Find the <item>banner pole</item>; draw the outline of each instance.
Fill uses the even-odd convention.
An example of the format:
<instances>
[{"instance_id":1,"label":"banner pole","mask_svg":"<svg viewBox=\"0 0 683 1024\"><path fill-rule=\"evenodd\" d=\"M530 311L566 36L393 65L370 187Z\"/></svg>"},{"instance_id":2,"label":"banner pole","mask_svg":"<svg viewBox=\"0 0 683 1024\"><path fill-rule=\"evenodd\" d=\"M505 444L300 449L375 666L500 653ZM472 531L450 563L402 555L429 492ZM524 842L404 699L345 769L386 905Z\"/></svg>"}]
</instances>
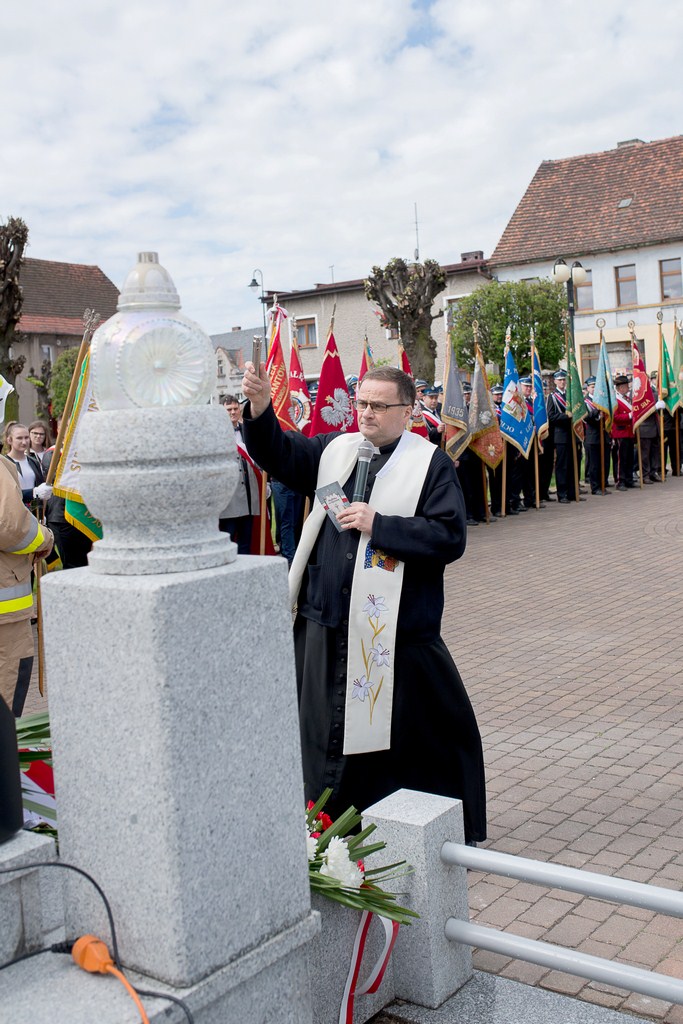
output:
<instances>
[{"instance_id":1,"label":"banner pole","mask_svg":"<svg viewBox=\"0 0 683 1024\"><path fill-rule=\"evenodd\" d=\"M600 456L601 478L601 488L603 495L606 493L605 460L604 443L604 428L603 415L601 412L600 417Z\"/></svg>"},{"instance_id":2,"label":"banner pole","mask_svg":"<svg viewBox=\"0 0 683 1024\"><path fill-rule=\"evenodd\" d=\"M534 448L534 461L535 483L535 505L536 509L540 509L540 491L539 468L538 434L536 433L533 440Z\"/></svg>"},{"instance_id":3,"label":"banner pole","mask_svg":"<svg viewBox=\"0 0 683 1024\"><path fill-rule=\"evenodd\" d=\"M636 430L637 441L638 455L639 475L640 489L644 488L643 487L642 470L642 457L640 437L640 427L637 427Z\"/></svg>"},{"instance_id":4,"label":"banner pole","mask_svg":"<svg viewBox=\"0 0 683 1024\"><path fill-rule=\"evenodd\" d=\"M503 438L504 452L503 450L502 471L501 500L501 516L506 517L506 486L507 464L507 441Z\"/></svg>"},{"instance_id":5,"label":"banner pole","mask_svg":"<svg viewBox=\"0 0 683 1024\"><path fill-rule=\"evenodd\" d=\"M259 549L259 555L265 555L265 544L267 513L267 497L266 499L268 475L264 471L262 474L262 482L260 498L260 526Z\"/></svg>"},{"instance_id":6,"label":"banner pole","mask_svg":"<svg viewBox=\"0 0 683 1024\"><path fill-rule=\"evenodd\" d=\"M573 461L573 468L575 487L575 499L578 503L580 500L578 465L577 438L574 431L573 420L570 429L570 434L572 447Z\"/></svg>"},{"instance_id":7,"label":"banner pole","mask_svg":"<svg viewBox=\"0 0 683 1024\"><path fill-rule=\"evenodd\" d=\"M485 515L486 524L490 524L490 510L488 500L486 464L480 459L482 474L482 480Z\"/></svg>"}]
</instances>

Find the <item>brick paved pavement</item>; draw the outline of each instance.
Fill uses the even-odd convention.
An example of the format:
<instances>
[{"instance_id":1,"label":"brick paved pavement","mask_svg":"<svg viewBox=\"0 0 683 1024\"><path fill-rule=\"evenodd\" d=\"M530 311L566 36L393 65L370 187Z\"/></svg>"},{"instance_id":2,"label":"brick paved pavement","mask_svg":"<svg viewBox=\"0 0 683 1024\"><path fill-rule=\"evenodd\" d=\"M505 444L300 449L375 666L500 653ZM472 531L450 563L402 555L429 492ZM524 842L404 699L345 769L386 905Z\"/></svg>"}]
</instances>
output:
<instances>
[{"instance_id":1,"label":"brick paved pavement","mask_svg":"<svg viewBox=\"0 0 683 1024\"><path fill-rule=\"evenodd\" d=\"M487 770L490 846L497 850L678 889L683 887L683 682L681 643L683 613L683 477L664 484L565 506L556 504L470 531L466 556L448 570L444 634L473 701L482 733ZM683 978L683 921L491 875L470 872L471 920ZM674 1024L683 1024L683 1008L479 950L474 955L475 968Z\"/></svg>"}]
</instances>

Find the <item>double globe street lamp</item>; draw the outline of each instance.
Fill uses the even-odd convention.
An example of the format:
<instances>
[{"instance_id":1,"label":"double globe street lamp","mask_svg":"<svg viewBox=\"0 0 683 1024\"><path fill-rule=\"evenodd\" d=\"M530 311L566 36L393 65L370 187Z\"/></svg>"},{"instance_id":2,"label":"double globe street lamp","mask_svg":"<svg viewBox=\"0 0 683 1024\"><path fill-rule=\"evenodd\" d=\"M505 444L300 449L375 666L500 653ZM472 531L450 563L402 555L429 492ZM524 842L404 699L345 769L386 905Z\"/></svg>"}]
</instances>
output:
<instances>
[{"instance_id":1,"label":"double globe street lamp","mask_svg":"<svg viewBox=\"0 0 683 1024\"><path fill-rule=\"evenodd\" d=\"M556 282L566 284L568 304L568 313L571 343L574 344L575 287L584 284L588 277L587 271L579 261L574 261L570 268L564 259L558 258L554 265L552 275Z\"/></svg>"}]
</instances>

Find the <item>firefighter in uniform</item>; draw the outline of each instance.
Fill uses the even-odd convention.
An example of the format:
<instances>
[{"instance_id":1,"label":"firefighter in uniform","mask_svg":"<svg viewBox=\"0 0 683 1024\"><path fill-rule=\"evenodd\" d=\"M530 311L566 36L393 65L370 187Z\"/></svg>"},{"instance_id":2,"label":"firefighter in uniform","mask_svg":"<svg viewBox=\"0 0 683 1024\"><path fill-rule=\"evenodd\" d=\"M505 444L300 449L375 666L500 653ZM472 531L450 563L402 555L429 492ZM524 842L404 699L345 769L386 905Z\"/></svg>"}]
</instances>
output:
<instances>
[{"instance_id":1,"label":"firefighter in uniform","mask_svg":"<svg viewBox=\"0 0 683 1024\"><path fill-rule=\"evenodd\" d=\"M31 677L34 653L31 619L33 612L31 572L34 561L48 555L53 546L53 536L50 530L40 524L24 504L18 475L13 465L5 458L0 457L0 694L17 718L22 713Z\"/></svg>"}]
</instances>

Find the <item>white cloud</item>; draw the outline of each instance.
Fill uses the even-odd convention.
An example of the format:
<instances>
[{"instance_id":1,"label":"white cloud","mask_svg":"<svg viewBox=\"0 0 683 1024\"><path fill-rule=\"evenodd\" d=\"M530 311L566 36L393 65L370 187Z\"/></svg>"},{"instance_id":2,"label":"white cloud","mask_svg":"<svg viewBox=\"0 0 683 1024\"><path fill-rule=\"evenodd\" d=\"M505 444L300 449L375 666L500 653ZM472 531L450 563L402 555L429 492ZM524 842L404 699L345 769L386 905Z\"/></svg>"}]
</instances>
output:
<instances>
[{"instance_id":1,"label":"white cloud","mask_svg":"<svg viewBox=\"0 0 683 1024\"><path fill-rule=\"evenodd\" d=\"M419 204L421 254L453 263L462 251L481 247L489 254L541 160L610 148L625 137L652 139L680 133L677 62L682 38L675 0L632 6L613 0L574 9L533 1L465 0L349 0L335 6L296 0L285 6L270 0L254 5L214 0L97 4L72 0L68 15L43 2L41 15L14 4L3 16L5 38L12 38L11 52L3 57L5 81L13 81L12 100L0 109L3 160L0 166L0 216L22 215L29 225L34 257L97 263L119 285L140 249L156 249L175 280L186 312L211 332L259 323L260 307L246 287L255 266L263 270L266 287L288 289L327 280L361 277L376 263L413 252L413 203Z\"/></svg>"}]
</instances>

